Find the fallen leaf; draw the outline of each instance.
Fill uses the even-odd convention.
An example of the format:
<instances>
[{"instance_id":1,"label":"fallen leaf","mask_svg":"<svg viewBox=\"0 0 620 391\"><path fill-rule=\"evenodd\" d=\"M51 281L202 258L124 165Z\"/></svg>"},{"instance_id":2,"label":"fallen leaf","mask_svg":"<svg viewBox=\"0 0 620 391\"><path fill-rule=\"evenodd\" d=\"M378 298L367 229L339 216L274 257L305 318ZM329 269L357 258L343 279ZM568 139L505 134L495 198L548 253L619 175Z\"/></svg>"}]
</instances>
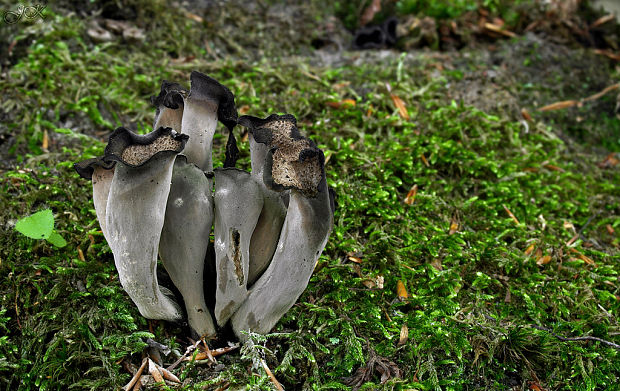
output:
<instances>
[{"instance_id":1,"label":"fallen leaf","mask_svg":"<svg viewBox=\"0 0 620 391\"><path fill-rule=\"evenodd\" d=\"M352 256L348 256L348 260L355 263L360 264L362 263L362 259L358 257Z\"/></svg>"},{"instance_id":2,"label":"fallen leaf","mask_svg":"<svg viewBox=\"0 0 620 391\"><path fill-rule=\"evenodd\" d=\"M175 375L173 373L162 367L159 367L159 369L164 378L167 380L178 383L181 383L180 379Z\"/></svg>"},{"instance_id":3,"label":"fallen leaf","mask_svg":"<svg viewBox=\"0 0 620 391\"><path fill-rule=\"evenodd\" d=\"M199 23L203 23L204 21L205 20L201 17L197 15L190 12L186 12L185 15L187 18L195 21Z\"/></svg>"},{"instance_id":4,"label":"fallen leaf","mask_svg":"<svg viewBox=\"0 0 620 391\"><path fill-rule=\"evenodd\" d=\"M409 332L408 333L408 328L406 324L403 324L400 331L400 335L399 340L397 344L398 347L405 345L408 340Z\"/></svg>"},{"instance_id":5,"label":"fallen leaf","mask_svg":"<svg viewBox=\"0 0 620 391\"><path fill-rule=\"evenodd\" d=\"M544 265L550 262L551 261L551 257L550 255L546 255L537 259L536 263L539 265Z\"/></svg>"},{"instance_id":6,"label":"fallen leaf","mask_svg":"<svg viewBox=\"0 0 620 391\"><path fill-rule=\"evenodd\" d=\"M330 101L326 102L326 105L332 108L337 109L355 107L356 105L356 101L352 99L345 99L341 101Z\"/></svg>"},{"instance_id":7,"label":"fallen leaf","mask_svg":"<svg viewBox=\"0 0 620 391\"><path fill-rule=\"evenodd\" d=\"M359 20L359 24L360 26L364 26L373 20L375 16L381 9L381 0L372 0L371 4L367 7L366 8L362 14Z\"/></svg>"},{"instance_id":8,"label":"fallen leaf","mask_svg":"<svg viewBox=\"0 0 620 391\"><path fill-rule=\"evenodd\" d=\"M349 81L344 81L346 82L337 83L332 85L333 88L339 90L349 86L352 83Z\"/></svg>"},{"instance_id":9,"label":"fallen leaf","mask_svg":"<svg viewBox=\"0 0 620 391\"><path fill-rule=\"evenodd\" d=\"M404 201L406 205L411 205L414 203L417 192L418 187L417 184L414 184L409 191Z\"/></svg>"},{"instance_id":10,"label":"fallen leaf","mask_svg":"<svg viewBox=\"0 0 620 391\"><path fill-rule=\"evenodd\" d=\"M250 110L250 106L248 105L244 105L240 107L238 111L239 111L239 114L243 115L247 114Z\"/></svg>"},{"instance_id":11,"label":"fallen leaf","mask_svg":"<svg viewBox=\"0 0 620 391\"><path fill-rule=\"evenodd\" d=\"M558 110L575 106L578 104L578 101L572 100L566 100L568 101L564 101L556 102L538 109L540 111L549 111Z\"/></svg>"},{"instance_id":12,"label":"fallen leaf","mask_svg":"<svg viewBox=\"0 0 620 391\"><path fill-rule=\"evenodd\" d=\"M549 164L547 164L543 166L548 169L553 171L564 172L564 169L555 165Z\"/></svg>"},{"instance_id":13,"label":"fallen leaf","mask_svg":"<svg viewBox=\"0 0 620 391\"><path fill-rule=\"evenodd\" d=\"M448 235L452 235L458 231L459 225L457 221L455 216L453 216L451 220L449 231Z\"/></svg>"},{"instance_id":14,"label":"fallen leaf","mask_svg":"<svg viewBox=\"0 0 620 391\"><path fill-rule=\"evenodd\" d=\"M595 28L600 26L604 24L613 20L614 20L615 16L614 14L609 14L599 18L590 25L590 28Z\"/></svg>"},{"instance_id":15,"label":"fallen leaf","mask_svg":"<svg viewBox=\"0 0 620 391\"><path fill-rule=\"evenodd\" d=\"M497 33L504 36L512 38L517 36L517 34L508 30L503 29L502 26L497 25L497 24L487 22L485 23L484 24L484 28L495 33Z\"/></svg>"},{"instance_id":16,"label":"fallen leaf","mask_svg":"<svg viewBox=\"0 0 620 391\"><path fill-rule=\"evenodd\" d=\"M155 363L149 358L148 357L148 362L149 372L153 378L157 383L164 382L164 380L161 373L158 369Z\"/></svg>"},{"instance_id":17,"label":"fallen leaf","mask_svg":"<svg viewBox=\"0 0 620 391\"><path fill-rule=\"evenodd\" d=\"M43 135L42 145L42 149L45 151L47 151L49 146L49 138L47 130L44 130Z\"/></svg>"},{"instance_id":18,"label":"fallen leaf","mask_svg":"<svg viewBox=\"0 0 620 391\"><path fill-rule=\"evenodd\" d=\"M524 252L526 256L527 255L530 255L534 249L535 247L535 243L533 243L529 245Z\"/></svg>"},{"instance_id":19,"label":"fallen leaf","mask_svg":"<svg viewBox=\"0 0 620 391\"><path fill-rule=\"evenodd\" d=\"M530 383L529 387L531 391L544 391L544 390L539 384L534 382L530 382Z\"/></svg>"},{"instance_id":20,"label":"fallen leaf","mask_svg":"<svg viewBox=\"0 0 620 391\"><path fill-rule=\"evenodd\" d=\"M606 224L606 227L607 231L610 235L614 235L615 231L613 227L609 224Z\"/></svg>"},{"instance_id":21,"label":"fallen leaf","mask_svg":"<svg viewBox=\"0 0 620 391\"><path fill-rule=\"evenodd\" d=\"M408 298L408 293L404 284L401 280L398 280L397 283L397 287L396 289L397 295L399 299L403 300Z\"/></svg>"},{"instance_id":22,"label":"fallen leaf","mask_svg":"<svg viewBox=\"0 0 620 391\"><path fill-rule=\"evenodd\" d=\"M179 64L188 63L194 60L196 57L192 55L190 55L188 56L176 58L171 59L170 61L175 64Z\"/></svg>"},{"instance_id":23,"label":"fallen leaf","mask_svg":"<svg viewBox=\"0 0 620 391\"><path fill-rule=\"evenodd\" d=\"M572 253L576 254L577 257L582 260L587 264L596 266L595 262L590 258L586 256L577 250L573 248L569 249Z\"/></svg>"},{"instance_id":24,"label":"fallen leaf","mask_svg":"<svg viewBox=\"0 0 620 391\"><path fill-rule=\"evenodd\" d=\"M573 230L571 231L575 232L575 228L573 224L572 223L568 221L564 221L563 224L563 228L569 230Z\"/></svg>"},{"instance_id":25,"label":"fallen leaf","mask_svg":"<svg viewBox=\"0 0 620 391\"><path fill-rule=\"evenodd\" d=\"M533 120L532 119L532 118L528 111L524 108L521 109L521 114L524 120L529 121Z\"/></svg>"},{"instance_id":26,"label":"fallen leaf","mask_svg":"<svg viewBox=\"0 0 620 391\"><path fill-rule=\"evenodd\" d=\"M409 121L410 117L406 108L404 101L397 96L393 94L390 94L391 97L395 105L398 108L400 116L404 119Z\"/></svg>"},{"instance_id":27,"label":"fallen leaf","mask_svg":"<svg viewBox=\"0 0 620 391\"><path fill-rule=\"evenodd\" d=\"M604 160L596 164L600 168L610 168L616 166L620 161L617 157L616 153L609 153Z\"/></svg>"}]
</instances>

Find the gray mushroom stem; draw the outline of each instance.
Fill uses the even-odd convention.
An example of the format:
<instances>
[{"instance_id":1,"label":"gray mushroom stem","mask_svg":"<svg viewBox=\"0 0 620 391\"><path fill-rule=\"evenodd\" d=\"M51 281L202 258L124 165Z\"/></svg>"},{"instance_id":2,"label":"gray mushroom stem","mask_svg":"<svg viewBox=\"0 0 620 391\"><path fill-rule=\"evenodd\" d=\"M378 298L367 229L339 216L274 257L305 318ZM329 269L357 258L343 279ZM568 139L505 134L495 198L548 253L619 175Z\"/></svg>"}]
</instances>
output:
<instances>
[{"instance_id":1,"label":"gray mushroom stem","mask_svg":"<svg viewBox=\"0 0 620 391\"><path fill-rule=\"evenodd\" d=\"M242 303L246 299L249 269L249 250L251 237L263 205L262 192L259 186L249 173L232 168L215 170L215 222L214 226L215 238L214 245L215 249L217 278L215 316L219 325L224 325L233 313Z\"/></svg>"},{"instance_id":2,"label":"gray mushroom stem","mask_svg":"<svg viewBox=\"0 0 620 391\"><path fill-rule=\"evenodd\" d=\"M198 167L188 162L185 156L179 155L175 160L171 185L167 203L163 228L159 245L159 251L162 262L171 279L183 297L190 327L199 336L213 337L215 333L215 327L210 313L205 302L203 278L205 261L214 214L212 190L212 179L208 179Z\"/></svg>"},{"instance_id":3,"label":"gray mushroom stem","mask_svg":"<svg viewBox=\"0 0 620 391\"><path fill-rule=\"evenodd\" d=\"M247 298L231 319L233 330L242 341L247 338L243 331L263 333L269 332L277 322L291 307L306 288L317 261L327 241L333 225L333 208L325 177L323 153L308 139L301 136L297 128L295 118L291 115L272 115L264 119L245 116L240 118L240 124L249 127L256 141L270 148L265 157L262 178L266 188L278 191L290 189L290 197L286 216L271 263L251 288Z\"/></svg>"},{"instance_id":4,"label":"gray mushroom stem","mask_svg":"<svg viewBox=\"0 0 620 391\"><path fill-rule=\"evenodd\" d=\"M109 238L108 242L113 253L121 284L144 317L172 321L181 320L182 313L178 305L171 299L163 294L157 280L157 255L169 191L175 157L184 147L187 136L177 134L169 128L160 128L145 136L137 135L123 128L119 128L110 137L105 156L105 160L117 162L110 188L106 210L106 224Z\"/></svg>"},{"instance_id":5,"label":"gray mushroom stem","mask_svg":"<svg viewBox=\"0 0 620 391\"><path fill-rule=\"evenodd\" d=\"M320 254L325 246L330 233L333 221L329 195L323 178L321 188L316 197L307 197L297 190L292 190L287 213L275 253L268 268L252 287L246 300L233 316L231 320L233 329L239 338L244 340L248 337L242 331L251 331L259 333L268 333L282 316L291 308L306 288Z\"/></svg>"},{"instance_id":6,"label":"gray mushroom stem","mask_svg":"<svg viewBox=\"0 0 620 391\"><path fill-rule=\"evenodd\" d=\"M217 126L218 120L223 122L227 127L232 128L236 122L237 116L232 92L215 80L199 72L193 71L190 76L191 84L190 92L184 100L184 105L181 128L182 133L189 135L190 139L183 153L188 157L188 161L195 164L205 171L212 171L213 167L212 156L211 157L213 137Z\"/></svg>"},{"instance_id":7,"label":"gray mushroom stem","mask_svg":"<svg viewBox=\"0 0 620 391\"><path fill-rule=\"evenodd\" d=\"M286 209L281 197L281 193L268 189L263 182L263 168L266 156L269 152L269 148L266 144L257 143L250 131L249 138L251 160L252 176L260 186L263 196L264 202L262 210L251 239L250 244L250 257L248 281L250 285L254 283L258 277L262 274L269 264L275 251L286 214Z\"/></svg>"}]
</instances>

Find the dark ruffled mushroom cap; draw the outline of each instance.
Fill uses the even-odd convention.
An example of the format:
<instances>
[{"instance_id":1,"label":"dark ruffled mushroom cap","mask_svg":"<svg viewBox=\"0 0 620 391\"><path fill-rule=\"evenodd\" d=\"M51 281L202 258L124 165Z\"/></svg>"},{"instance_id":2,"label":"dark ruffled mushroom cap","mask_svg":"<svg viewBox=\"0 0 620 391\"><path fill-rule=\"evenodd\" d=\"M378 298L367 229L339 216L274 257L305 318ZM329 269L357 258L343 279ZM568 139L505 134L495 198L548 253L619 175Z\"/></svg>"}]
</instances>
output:
<instances>
[{"instance_id":1,"label":"dark ruffled mushroom cap","mask_svg":"<svg viewBox=\"0 0 620 391\"><path fill-rule=\"evenodd\" d=\"M265 184L275 190L296 189L308 196L314 196L320 190L319 186L324 173L324 155L312 140L304 137L299 133L295 117L289 114L283 115L273 114L264 119L248 116L243 116L238 120L241 125L249 128L256 142L268 145L273 153L267 155L263 172Z\"/></svg>"},{"instance_id":2,"label":"dark ruffled mushroom cap","mask_svg":"<svg viewBox=\"0 0 620 391\"><path fill-rule=\"evenodd\" d=\"M162 106L173 109L177 109L183 106L183 97L187 94L187 90L177 83L168 82L167 80L162 81L160 93L158 96L151 96L151 103L157 110L156 116L159 112L159 111Z\"/></svg>"},{"instance_id":3,"label":"dark ruffled mushroom cap","mask_svg":"<svg viewBox=\"0 0 620 391\"><path fill-rule=\"evenodd\" d=\"M103 157L98 157L85 160L74 164L74 168L77 173L84 179L91 180L96 167L100 167L107 170L113 169L116 163L115 161L105 161Z\"/></svg>"},{"instance_id":4,"label":"dark ruffled mushroom cap","mask_svg":"<svg viewBox=\"0 0 620 391\"><path fill-rule=\"evenodd\" d=\"M188 135L180 134L169 128L160 128L146 135L140 135L120 126L110 135L108 143L105 149L104 161L118 161L130 167L140 167L156 156L161 153L172 152L176 154L182 151L189 137Z\"/></svg>"},{"instance_id":5,"label":"dark ruffled mushroom cap","mask_svg":"<svg viewBox=\"0 0 620 391\"><path fill-rule=\"evenodd\" d=\"M193 70L190 77L191 85L190 98L201 100L214 100L218 102L218 111L217 109L218 121L222 122L230 131L236 125L238 116L234 100L234 96L230 90L216 80L202 73Z\"/></svg>"}]
</instances>

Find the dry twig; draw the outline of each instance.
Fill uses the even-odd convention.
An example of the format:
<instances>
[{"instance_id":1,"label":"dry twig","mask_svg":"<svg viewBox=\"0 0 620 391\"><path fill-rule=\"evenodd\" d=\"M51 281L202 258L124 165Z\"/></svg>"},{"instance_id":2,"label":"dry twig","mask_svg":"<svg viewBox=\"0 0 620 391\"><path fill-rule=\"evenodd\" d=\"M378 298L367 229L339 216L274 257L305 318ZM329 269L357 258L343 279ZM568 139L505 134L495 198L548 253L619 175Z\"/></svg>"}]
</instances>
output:
<instances>
[{"instance_id":1,"label":"dry twig","mask_svg":"<svg viewBox=\"0 0 620 391\"><path fill-rule=\"evenodd\" d=\"M148 358L144 358L141 365L127 385L123 388L126 391L128 391L132 389L134 385L138 382L145 368L148 363Z\"/></svg>"},{"instance_id":2,"label":"dry twig","mask_svg":"<svg viewBox=\"0 0 620 391\"><path fill-rule=\"evenodd\" d=\"M531 327L540 330L548 332L555 337L561 341L565 342L576 341L596 341L602 343L606 345L620 350L620 345L600 338L591 336L577 337L563 337L557 334L550 329L540 326L535 325L531 325Z\"/></svg>"}]
</instances>

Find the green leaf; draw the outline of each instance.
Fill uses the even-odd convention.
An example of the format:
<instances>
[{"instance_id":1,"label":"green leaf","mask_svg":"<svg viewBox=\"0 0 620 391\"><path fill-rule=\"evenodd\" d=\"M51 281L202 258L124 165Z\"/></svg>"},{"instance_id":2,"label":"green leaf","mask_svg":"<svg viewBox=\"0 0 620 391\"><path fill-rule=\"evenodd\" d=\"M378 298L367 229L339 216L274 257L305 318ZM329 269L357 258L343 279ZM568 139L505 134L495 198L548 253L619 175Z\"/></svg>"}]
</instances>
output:
<instances>
[{"instance_id":1,"label":"green leaf","mask_svg":"<svg viewBox=\"0 0 620 391\"><path fill-rule=\"evenodd\" d=\"M53 232L54 218L51 209L47 209L38 212L30 216L20 219L17 223L15 227L16 230L28 237L36 239L48 239Z\"/></svg>"},{"instance_id":2,"label":"green leaf","mask_svg":"<svg viewBox=\"0 0 620 391\"><path fill-rule=\"evenodd\" d=\"M65 239L59 234L54 230L47 239L47 240L55 246L60 248L65 247L67 243Z\"/></svg>"}]
</instances>

